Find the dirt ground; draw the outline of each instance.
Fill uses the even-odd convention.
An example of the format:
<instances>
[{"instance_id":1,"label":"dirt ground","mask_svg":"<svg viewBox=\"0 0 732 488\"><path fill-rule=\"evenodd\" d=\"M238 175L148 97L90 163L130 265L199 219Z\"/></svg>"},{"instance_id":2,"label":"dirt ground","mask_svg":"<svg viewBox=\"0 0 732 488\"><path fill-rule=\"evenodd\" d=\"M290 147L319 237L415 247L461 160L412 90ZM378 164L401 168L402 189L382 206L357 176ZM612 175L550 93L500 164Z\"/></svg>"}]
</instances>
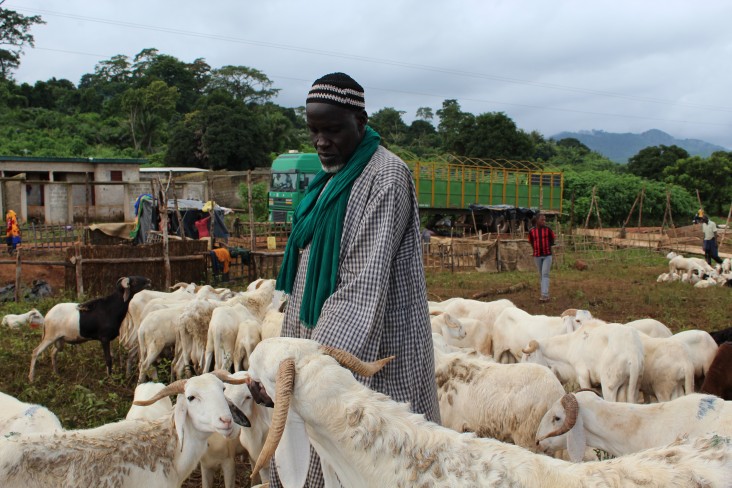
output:
<instances>
[{"instance_id":1,"label":"dirt ground","mask_svg":"<svg viewBox=\"0 0 732 488\"><path fill-rule=\"evenodd\" d=\"M21 250L22 265L21 266L21 282L24 287L30 287L33 280L44 280L51 286L55 294L59 293L64 287L65 275L65 268L61 266L33 265L26 264L25 261L41 260L44 261L63 261L65 254L59 251L34 251L30 252ZM13 264L0 264L0 286L4 286L15 282L16 272L16 266ZM16 259L4 253L0 259Z\"/></svg>"}]
</instances>

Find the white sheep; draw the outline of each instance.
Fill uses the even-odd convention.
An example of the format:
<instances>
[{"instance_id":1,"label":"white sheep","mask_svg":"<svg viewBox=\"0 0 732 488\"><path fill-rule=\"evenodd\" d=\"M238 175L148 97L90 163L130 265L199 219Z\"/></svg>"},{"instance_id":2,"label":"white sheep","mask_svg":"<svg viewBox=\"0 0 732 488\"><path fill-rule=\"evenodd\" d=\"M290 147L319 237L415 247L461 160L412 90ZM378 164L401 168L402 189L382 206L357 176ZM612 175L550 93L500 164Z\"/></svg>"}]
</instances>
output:
<instances>
[{"instance_id":1,"label":"white sheep","mask_svg":"<svg viewBox=\"0 0 732 488\"><path fill-rule=\"evenodd\" d=\"M0 392L0 437L16 434L26 434L59 431L63 429L58 418L49 410L42 406L22 402L11 396Z\"/></svg>"},{"instance_id":2,"label":"white sheep","mask_svg":"<svg viewBox=\"0 0 732 488\"><path fill-rule=\"evenodd\" d=\"M285 486L303 487L309 461L308 441L321 457L326 486L346 486L350 488L413 486L447 487L466 486L567 488L634 487L661 487L678 488L699 485L715 488L728 487L732 474L732 448L728 438L713 437L675 443L670 446L608 461L575 464L532 453L520 447L468 434L461 434L427 421L420 415L410 413L406 404L398 404L385 395L373 391L357 382L352 373L340 367L331 355L361 375L374 375L388 360L364 364L352 356L303 339L279 338L263 341L252 355L251 380L260 382L274 402L273 425L253 473L266 466L276 449L279 476Z\"/></svg>"},{"instance_id":3,"label":"white sheep","mask_svg":"<svg viewBox=\"0 0 732 488\"><path fill-rule=\"evenodd\" d=\"M224 481L226 488L233 488L235 475L235 455L243 451L239 442L239 426L234 424L234 431L228 439L215 431L208 439L206 450L201 458L202 484L204 488L211 488L214 474L217 468L221 468L224 474ZM143 420L152 421L168 415L173 411L173 405L168 396L164 396L151 405L144 406L133 404L127 414L126 420ZM164 390L166 386L160 383L145 383L137 386L134 395L135 401L141 401L145 399L155 397L159 392ZM231 387L235 386L246 389L246 385L228 385ZM248 414L243 414L248 418Z\"/></svg>"},{"instance_id":4,"label":"white sheep","mask_svg":"<svg viewBox=\"0 0 732 488\"><path fill-rule=\"evenodd\" d=\"M243 369L248 369L250 356L255 348L262 339L262 324L253 319L246 319L239 323L235 338L235 342L233 354L234 371L237 372Z\"/></svg>"},{"instance_id":5,"label":"white sheep","mask_svg":"<svg viewBox=\"0 0 732 488\"><path fill-rule=\"evenodd\" d=\"M627 322L623 325L631 327L644 334L651 337L662 338L667 338L673 335L669 328L658 320L647 318ZM592 320L601 320L595 319L589 311L585 310L569 309L561 314L567 320L572 320L571 328L575 330Z\"/></svg>"},{"instance_id":6,"label":"white sheep","mask_svg":"<svg viewBox=\"0 0 732 488\"><path fill-rule=\"evenodd\" d=\"M558 399L562 397L565 391L558 379L547 368L532 364L500 364L487 357L463 352L445 353L435 344L435 371L442 426L461 432L474 432L480 437L490 437L530 449L535 449L535 432L545 412Z\"/></svg>"},{"instance_id":7,"label":"white sheep","mask_svg":"<svg viewBox=\"0 0 732 488\"><path fill-rule=\"evenodd\" d=\"M258 324L254 316L247 307L239 303L233 304L235 305L219 307L214 310L211 316L208 328L206 347L206 356L205 365L209 368L213 358L214 369L222 369L229 370L234 360L234 353L237 343L237 335L241 323L245 321L253 321Z\"/></svg>"},{"instance_id":8,"label":"white sheep","mask_svg":"<svg viewBox=\"0 0 732 488\"><path fill-rule=\"evenodd\" d=\"M174 347L176 343L176 336L179 318L186 304L181 303L150 312L142 321L138 328L138 346L140 361L138 383L143 383L147 378L149 372L154 363L166 347ZM152 367L152 378L157 381L157 370Z\"/></svg>"},{"instance_id":9,"label":"white sheep","mask_svg":"<svg viewBox=\"0 0 732 488\"><path fill-rule=\"evenodd\" d=\"M673 252L669 252L666 257L669 261L669 273L677 273L682 274L681 272L687 276L687 280L692 280L692 275L695 271L701 274L712 269L703 259L697 258L686 258Z\"/></svg>"},{"instance_id":10,"label":"white sheep","mask_svg":"<svg viewBox=\"0 0 732 488\"><path fill-rule=\"evenodd\" d=\"M1 325L6 326L13 329L25 326L35 329L44 325L44 316L36 309L34 308L23 314L8 314L3 317Z\"/></svg>"},{"instance_id":11,"label":"white sheep","mask_svg":"<svg viewBox=\"0 0 732 488\"><path fill-rule=\"evenodd\" d=\"M522 356L522 349L532 340L550 337L572 331L572 322L561 317L554 317L542 315L532 315L516 307L510 307L504 309L498 316L493 327L493 358L499 362L510 363L519 362Z\"/></svg>"},{"instance_id":12,"label":"white sheep","mask_svg":"<svg viewBox=\"0 0 732 488\"><path fill-rule=\"evenodd\" d=\"M665 402L694 392L694 365L692 361L690 352L686 344L671 338L657 338L648 336L644 334L639 334L639 338L643 346L644 356L644 366L639 389L644 393L646 404L650 402L651 396L655 396L658 402Z\"/></svg>"},{"instance_id":13,"label":"white sheep","mask_svg":"<svg viewBox=\"0 0 732 488\"><path fill-rule=\"evenodd\" d=\"M696 391L700 387L713 361L718 349L718 345L712 336L708 332L700 330L686 330L678 333L672 336L673 340L678 341L686 345L690 355L690 358L694 366L695 383L697 386Z\"/></svg>"},{"instance_id":14,"label":"white sheep","mask_svg":"<svg viewBox=\"0 0 732 488\"><path fill-rule=\"evenodd\" d=\"M669 328L665 324L655 319L645 318L628 322L623 325L631 327L644 334L647 336L657 338L667 338L673 335Z\"/></svg>"},{"instance_id":15,"label":"white sheep","mask_svg":"<svg viewBox=\"0 0 732 488\"><path fill-rule=\"evenodd\" d=\"M206 449L206 441L214 431L228 437L234 433L234 418L246 424L244 416L226 401L223 391L224 387L220 377L228 381L236 381L217 371L218 376L209 374L173 383L145 403L153 403L164 396L178 394L173 414L154 421L125 420L88 430L67 431L0 438L0 479L6 488L38 488L68 486L92 486L100 488L180 487L195 467Z\"/></svg>"},{"instance_id":16,"label":"white sheep","mask_svg":"<svg viewBox=\"0 0 732 488\"><path fill-rule=\"evenodd\" d=\"M722 273L728 273L732 272L732 259L729 258L725 258L722 263L721 265L721 269Z\"/></svg>"},{"instance_id":17,"label":"white sheep","mask_svg":"<svg viewBox=\"0 0 732 488\"><path fill-rule=\"evenodd\" d=\"M168 396L163 397L153 404L146 406L142 406L134 404L135 401L141 401L153 397L166 388L167 386L161 383L149 382L147 383L138 384L134 392L133 403L126 415L126 420L155 420L169 414L173 409L173 404Z\"/></svg>"},{"instance_id":18,"label":"white sheep","mask_svg":"<svg viewBox=\"0 0 732 488\"><path fill-rule=\"evenodd\" d=\"M262 340L274 337L279 337L281 333L281 329L284 318L284 314L281 310L273 309L269 309L266 313L261 325L261 332Z\"/></svg>"},{"instance_id":19,"label":"white sheep","mask_svg":"<svg viewBox=\"0 0 732 488\"><path fill-rule=\"evenodd\" d=\"M430 319L432 332L442 335L448 343L453 344L453 342L458 343L466 338L466 331L461 321L446 312L440 311L432 311L430 314Z\"/></svg>"},{"instance_id":20,"label":"white sheep","mask_svg":"<svg viewBox=\"0 0 732 488\"><path fill-rule=\"evenodd\" d=\"M128 353L126 373L129 377L132 373L132 365L139 359L138 340L138 330L143 320L147 313L151 312L154 308L145 309L151 302L157 299L158 303L165 304L189 299L194 295L196 288L195 284L178 283L172 288L176 291L170 293L151 290L143 290L134 295L130 301L127 314L120 327L119 343Z\"/></svg>"},{"instance_id":21,"label":"white sheep","mask_svg":"<svg viewBox=\"0 0 732 488\"><path fill-rule=\"evenodd\" d=\"M607 324L598 320L597 326L590 321L572 333L531 341L523 350L522 362L532 362L546 366L553 370L563 383L576 379L581 388L590 388L594 385L601 385L603 397L611 401L622 401L635 402L643 374L644 362L644 351L639 334L635 329L616 324Z\"/></svg>"},{"instance_id":22,"label":"white sheep","mask_svg":"<svg viewBox=\"0 0 732 488\"><path fill-rule=\"evenodd\" d=\"M243 412L250 422L250 427L240 429L239 440L242 446L246 450L252 467L256 463L266 439L272 419L272 409L256 403L247 385L227 385L225 392L226 397ZM269 467L262 468L260 473L262 481L266 482L270 480ZM238 379L249 378L248 371L239 371L231 376Z\"/></svg>"},{"instance_id":23,"label":"white sheep","mask_svg":"<svg viewBox=\"0 0 732 488\"><path fill-rule=\"evenodd\" d=\"M579 461L586 446L603 450L615 456L624 456L647 449L663 446L685 436L696 437L713 433L726 436L732 435L732 404L712 395L691 394L665 403L645 405L633 405L606 401L590 391L581 391L573 394L569 393L556 402L546 413L536 434L538 446L544 452L549 453L568 448L572 461Z\"/></svg>"}]
</instances>

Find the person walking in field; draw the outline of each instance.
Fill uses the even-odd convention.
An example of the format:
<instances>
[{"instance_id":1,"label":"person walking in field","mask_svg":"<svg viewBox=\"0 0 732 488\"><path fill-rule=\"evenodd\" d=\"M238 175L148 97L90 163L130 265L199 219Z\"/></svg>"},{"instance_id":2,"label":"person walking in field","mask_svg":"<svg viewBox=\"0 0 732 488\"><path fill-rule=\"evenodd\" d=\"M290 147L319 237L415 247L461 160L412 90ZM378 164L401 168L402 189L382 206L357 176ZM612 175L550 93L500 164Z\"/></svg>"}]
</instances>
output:
<instances>
[{"instance_id":1,"label":"person walking in field","mask_svg":"<svg viewBox=\"0 0 732 488\"><path fill-rule=\"evenodd\" d=\"M547 302L550 300L549 293L549 275L552 263L552 247L555 241L555 235L551 228L546 226L546 219L544 214L539 213L534 218L535 225L529 232L528 239L532 246L534 259L540 275L540 287L541 291L540 302Z\"/></svg>"},{"instance_id":2,"label":"person walking in field","mask_svg":"<svg viewBox=\"0 0 732 488\"><path fill-rule=\"evenodd\" d=\"M720 264L723 262L718 254L717 233L717 227L714 221L709 220L708 216L702 216L702 228L704 236L703 239L703 248L706 262L711 265L711 261L713 260Z\"/></svg>"}]
</instances>

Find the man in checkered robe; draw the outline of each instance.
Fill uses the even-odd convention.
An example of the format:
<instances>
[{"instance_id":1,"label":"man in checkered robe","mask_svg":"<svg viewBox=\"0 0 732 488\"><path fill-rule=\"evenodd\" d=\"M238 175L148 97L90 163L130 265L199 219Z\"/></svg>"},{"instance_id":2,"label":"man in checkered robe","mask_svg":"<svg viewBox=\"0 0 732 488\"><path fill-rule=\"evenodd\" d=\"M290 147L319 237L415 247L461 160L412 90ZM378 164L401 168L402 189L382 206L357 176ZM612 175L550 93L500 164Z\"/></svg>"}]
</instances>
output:
<instances>
[{"instance_id":1,"label":"man in checkered robe","mask_svg":"<svg viewBox=\"0 0 732 488\"><path fill-rule=\"evenodd\" d=\"M396 401L409 403L411 410L435 422L440 422L435 382L434 359L419 231L420 225L415 189L410 171L402 160L380 145L352 186L346 210L340 247L336 290L325 300L315 327L308 328L300 320L300 311L311 249L309 245L303 248L281 331L281 336L313 339L323 344L347 350L366 362L394 355L396 359L372 378L356 377L366 386L389 396ZM311 135L326 172L344 163L334 156L338 152L330 141L322 142L332 117L338 117L342 108L329 97L352 96L354 91L343 92L343 83L355 82L349 77L343 82L335 74L317 81L310 93L306 107ZM319 459L312 447L307 485L310 488L323 487L323 480ZM272 488L280 486L273 460L271 464ZM355 103L363 103L363 92L356 89ZM352 101L347 99L340 105L348 105Z\"/></svg>"}]
</instances>

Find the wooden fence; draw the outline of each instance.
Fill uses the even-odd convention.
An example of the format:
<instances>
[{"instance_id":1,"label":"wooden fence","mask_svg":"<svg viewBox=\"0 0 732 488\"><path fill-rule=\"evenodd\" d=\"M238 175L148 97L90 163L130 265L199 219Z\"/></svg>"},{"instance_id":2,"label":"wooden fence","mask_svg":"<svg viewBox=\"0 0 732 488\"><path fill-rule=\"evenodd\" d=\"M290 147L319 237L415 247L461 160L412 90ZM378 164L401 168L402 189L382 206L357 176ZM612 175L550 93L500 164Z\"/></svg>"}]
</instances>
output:
<instances>
[{"instance_id":1,"label":"wooden fence","mask_svg":"<svg viewBox=\"0 0 732 488\"><path fill-rule=\"evenodd\" d=\"M65 282L67 290L77 290L77 293L99 296L107 294L113 290L118 279L123 276L140 275L151 279L153 288L160 290L164 289L165 277L163 250L163 243L134 246L79 246L67 249L66 261L72 265L66 268ZM176 241L171 240L169 244L171 275L172 282L188 282L205 283L207 278L206 260L207 242L198 240Z\"/></svg>"},{"instance_id":2,"label":"wooden fence","mask_svg":"<svg viewBox=\"0 0 732 488\"><path fill-rule=\"evenodd\" d=\"M481 271L485 272L524 271L534 269L531 246L526 239L502 239L482 240L471 238L448 238L432 237L429 244L423 244L423 261L426 272L435 271Z\"/></svg>"},{"instance_id":3,"label":"wooden fence","mask_svg":"<svg viewBox=\"0 0 732 488\"><path fill-rule=\"evenodd\" d=\"M22 238L22 248L26 251L54 249L52 250L62 250L71 246L76 242L81 241L84 227L83 224L68 224L56 225L36 224L31 222L20 227Z\"/></svg>"}]
</instances>

